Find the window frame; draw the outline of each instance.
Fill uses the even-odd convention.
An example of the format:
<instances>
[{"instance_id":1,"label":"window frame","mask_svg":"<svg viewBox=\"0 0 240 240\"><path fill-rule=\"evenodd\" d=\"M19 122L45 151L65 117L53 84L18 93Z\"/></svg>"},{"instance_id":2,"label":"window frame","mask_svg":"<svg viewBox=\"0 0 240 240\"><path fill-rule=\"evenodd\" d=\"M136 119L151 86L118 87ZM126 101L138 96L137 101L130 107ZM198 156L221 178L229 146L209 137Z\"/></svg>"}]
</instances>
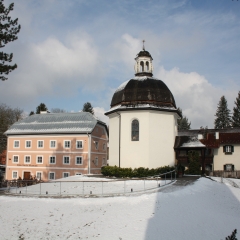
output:
<instances>
[{"instance_id":1,"label":"window frame","mask_svg":"<svg viewBox=\"0 0 240 240\"><path fill-rule=\"evenodd\" d=\"M67 155L63 156L63 164L66 165L70 165L70 156L65 156ZM69 161L69 163L65 163L65 157L68 157Z\"/></svg>"},{"instance_id":2,"label":"window frame","mask_svg":"<svg viewBox=\"0 0 240 240\"><path fill-rule=\"evenodd\" d=\"M75 156L75 165L83 165L83 157L81 156ZM81 163L77 163L77 158L81 158Z\"/></svg>"},{"instance_id":3,"label":"window frame","mask_svg":"<svg viewBox=\"0 0 240 240\"><path fill-rule=\"evenodd\" d=\"M20 140L14 140L13 147L14 148L20 148ZM18 142L18 147L15 146L15 143Z\"/></svg>"},{"instance_id":4,"label":"window frame","mask_svg":"<svg viewBox=\"0 0 240 240\"><path fill-rule=\"evenodd\" d=\"M69 177L70 176L70 172L63 172L62 175L63 178ZM64 176L64 174L68 174L68 176Z\"/></svg>"},{"instance_id":5,"label":"window frame","mask_svg":"<svg viewBox=\"0 0 240 240\"><path fill-rule=\"evenodd\" d=\"M64 148L66 149L70 149L71 147L71 140L64 140ZM69 147L66 147L66 142L69 142Z\"/></svg>"},{"instance_id":6,"label":"window frame","mask_svg":"<svg viewBox=\"0 0 240 240\"><path fill-rule=\"evenodd\" d=\"M12 163L17 164L19 163L19 155L13 155L12 160L13 158ZM18 161L16 163L14 160L15 157L17 157Z\"/></svg>"},{"instance_id":7,"label":"window frame","mask_svg":"<svg viewBox=\"0 0 240 240\"><path fill-rule=\"evenodd\" d=\"M36 171L36 179L41 180L42 178L43 172L41 171ZM37 175L38 175L39 172L41 175L41 177L39 179Z\"/></svg>"},{"instance_id":8,"label":"window frame","mask_svg":"<svg viewBox=\"0 0 240 240\"><path fill-rule=\"evenodd\" d=\"M134 118L131 122L131 141L138 142L136 141L140 141L140 125L139 120L135 118L135 120ZM138 131L137 131L133 129L134 125L133 125L137 120L138 126ZM135 139L134 140L135 135L138 137ZM137 136L136 134L137 132L138 134Z\"/></svg>"},{"instance_id":9,"label":"window frame","mask_svg":"<svg viewBox=\"0 0 240 240\"><path fill-rule=\"evenodd\" d=\"M76 149L83 149L83 140L76 140ZM78 147L78 142L81 142L81 147Z\"/></svg>"},{"instance_id":10,"label":"window frame","mask_svg":"<svg viewBox=\"0 0 240 240\"><path fill-rule=\"evenodd\" d=\"M30 149L32 146L32 140L25 140L25 148L26 148ZM27 143L28 141L30 144L30 146L28 148Z\"/></svg>"},{"instance_id":11,"label":"window frame","mask_svg":"<svg viewBox=\"0 0 240 240\"><path fill-rule=\"evenodd\" d=\"M18 171L14 170L15 171L12 171L12 179L19 179L18 178ZM16 178L13 176L14 173L16 173Z\"/></svg>"},{"instance_id":12,"label":"window frame","mask_svg":"<svg viewBox=\"0 0 240 240\"><path fill-rule=\"evenodd\" d=\"M106 151L106 143L103 143L103 151Z\"/></svg>"},{"instance_id":13,"label":"window frame","mask_svg":"<svg viewBox=\"0 0 240 240\"><path fill-rule=\"evenodd\" d=\"M223 151L226 155L231 154L234 152L234 146L232 145L224 145L223 147Z\"/></svg>"},{"instance_id":14,"label":"window frame","mask_svg":"<svg viewBox=\"0 0 240 240\"><path fill-rule=\"evenodd\" d=\"M25 155L24 158L24 164L31 164L31 155ZM29 162L26 162L26 158L29 157L30 161L29 159Z\"/></svg>"},{"instance_id":15,"label":"window frame","mask_svg":"<svg viewBox=\"0 0 240 240\"><path fill-rule=\"evenodd\" d=\"M56 164L56 156L55 155L51 155L50 157L49 155L49 164ZM55 160L54 163L51 163L51 160L50 160L53 156Z\"/></svg>"},{"instance_id":16,"label":"window frame","mask_svg":"<svg viewBox=\"0 0 240 240\"><path fill-rule=\"evenodd\" d=\"M44 147L44 140L37 140L37 148L39 149L43 149ZM39 143L42 142L42 146L39 146Z\"/></svg>"},{"instance_id":17,"label":"window frame","mask_svg":"<svg viewBox=\"0 0 240 240\"><path fill-rule=\"evenodd\" d=\"M36 164L43 164L43 156L41 155L37 155L36 158ZM38 162L38 158L41 157L42 158L42 162L40 163Z\"/></svg>"},{"instance_id":18,"label":"window frame","mask_svg":"<svg viewBox=\"0 0 240 240\"><path fill-rule=\"evenodd\" d=\"M99 142L98 141L94 141L95 146L95 150L98 150L99 146Z\"/></svg>"},{"instance_id":19,"label":"window frame","mask_svg":"<svg viewBox=\"0 0 240 240\"><path fill-rule=\"evenodd\" d=\"M49 146L51 149L55 149L57 144L56 145L56 140L50 140L49 145ZM55 146L53 148L51 144L53 141Z\"/></svg>"},{"instance_id":20,"label":"window frame","mask_svg":"<svg viewBox=\"0 0 240 240\"><path fill-rule=\"evenodd\" d=\"M99 162L98 159L99 161L98 157L95 157L94 163L97 167Z\"/></svg>"},{"instance_id":21,"label":"window frame","mask_svg":"<svg viewBox=\"0 0 240 240\"><path fill-rule=\"evenodd\" d=\"M55 176L55 172L49 172L48 177L49 180L55 180ZM54 176L54 178L50 178L51 174L53 174Z\"/></svg>"}]
</instances>

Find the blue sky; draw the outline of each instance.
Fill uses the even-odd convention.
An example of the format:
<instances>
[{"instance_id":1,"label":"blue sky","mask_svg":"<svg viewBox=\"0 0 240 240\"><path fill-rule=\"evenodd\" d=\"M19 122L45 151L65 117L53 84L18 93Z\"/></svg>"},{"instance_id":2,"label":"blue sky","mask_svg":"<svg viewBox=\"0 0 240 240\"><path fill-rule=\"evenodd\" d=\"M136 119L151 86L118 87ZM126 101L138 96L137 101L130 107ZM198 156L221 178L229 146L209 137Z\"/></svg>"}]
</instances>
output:
<instances>
[{"instance_id":1,"label":"blue sky","mask_svg":"<svg viewBox=\"0 0 240 240\"><path fill-rule=\"evenodd\" d=\"M19 107L29 112L42 102L46 104L48 108L62 108L68 111L80 111L84 103L88 101L92 103L98 116L107 119L100 115L109 109L112 96L116 88L123 82L134 76L134 58L141 49L143 39L146 40L145 48L153 55L154 76L164 81L173 93L177 104L192 123L192 128L203 126L213 127L214 116L219 99L223 94L227 98L230 111L233 107L235 99L240 88L240 1L224 0L165 0L135 1L123 0L119 1L109 0L43 0L39 1L17 0L11 16L18 17L22 28L18 40L8 45L2 50L15 53L13 62L18 64L18 68L10 74L7 81L1 82L0 93L0 101L14 107ZM5 0L6 6L13 1Z\"/></svg>"}]
</instances>

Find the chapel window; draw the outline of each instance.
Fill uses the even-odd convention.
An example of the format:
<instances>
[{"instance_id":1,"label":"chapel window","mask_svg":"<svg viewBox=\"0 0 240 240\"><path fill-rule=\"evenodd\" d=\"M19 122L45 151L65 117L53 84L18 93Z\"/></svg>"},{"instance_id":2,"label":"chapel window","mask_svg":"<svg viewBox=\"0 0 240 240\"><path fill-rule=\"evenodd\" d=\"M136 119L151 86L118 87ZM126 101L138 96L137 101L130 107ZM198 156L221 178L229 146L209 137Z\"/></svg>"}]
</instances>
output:
<instances>
[{"instance_id":1,"label":"chapel window","mask_svg":"<svg viewBox=\"0 0 240 240\"><path fill-rule=\"evenodd\" d=\"M142 60L140 63L141 72L144 72L144 62Z\"/></svg>"},{"instance_id":2,"label":"chapel window","mask_svg":"<svg viewBox=\"0 0 240 240\"><path fill-rule=\"evenodd\" d=\"M132 141L139 141L139 121L135 119L135 120L132 121Z\"/></svg>"},{"instance_id":3,"label":"chapel window","mask_svg":"<svg viewBox=\"0 0 240 240\"><path fill-rule=\"evenodd\" d=\"M149 70L149 62L146 62L146 69L148 73Z\"/></svg>"}]
</instances>

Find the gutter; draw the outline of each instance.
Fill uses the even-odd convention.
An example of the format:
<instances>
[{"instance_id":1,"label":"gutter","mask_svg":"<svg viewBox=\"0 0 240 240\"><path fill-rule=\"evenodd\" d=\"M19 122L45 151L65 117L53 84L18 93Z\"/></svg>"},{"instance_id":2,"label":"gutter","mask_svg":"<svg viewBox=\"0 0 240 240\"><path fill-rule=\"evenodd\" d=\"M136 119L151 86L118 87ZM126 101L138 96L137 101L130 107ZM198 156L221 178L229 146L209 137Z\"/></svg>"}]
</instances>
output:
<instances>
[{"instance_id":1,"label":"gutter","mask_svg":"<svg viewBox=\"0 0 240 240\"><path fill-rule=\"evenodd\" d=\"M116 113L119 117L119 169L121 165L121 163L120 165L121 161L121 113L120 115L117 111Z\"/></svg>"}]
</instances>

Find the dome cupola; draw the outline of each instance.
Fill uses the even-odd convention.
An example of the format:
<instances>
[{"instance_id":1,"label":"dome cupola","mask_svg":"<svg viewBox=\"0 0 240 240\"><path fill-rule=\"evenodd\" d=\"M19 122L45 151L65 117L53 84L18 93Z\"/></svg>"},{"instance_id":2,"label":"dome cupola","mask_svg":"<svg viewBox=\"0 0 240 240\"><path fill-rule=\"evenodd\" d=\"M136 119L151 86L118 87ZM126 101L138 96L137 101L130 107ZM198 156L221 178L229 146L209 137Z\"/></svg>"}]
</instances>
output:
<instances>
[{"instance_id":1,"label":"dome cupola","mask_svg":"<svg viewBox=\"0 0 240 240\"><path fill-rule=\"evenodd\" d=\"M135 59L136 61L134 68L135 70L135 76L148 76L152 77L153 76L152 71L153 73L153 68L152 61L153 59L151 55L148 51L145 50L144 43L145 42L143 39L143 50L138 53Z\"/></svg>"}]
</instances>

